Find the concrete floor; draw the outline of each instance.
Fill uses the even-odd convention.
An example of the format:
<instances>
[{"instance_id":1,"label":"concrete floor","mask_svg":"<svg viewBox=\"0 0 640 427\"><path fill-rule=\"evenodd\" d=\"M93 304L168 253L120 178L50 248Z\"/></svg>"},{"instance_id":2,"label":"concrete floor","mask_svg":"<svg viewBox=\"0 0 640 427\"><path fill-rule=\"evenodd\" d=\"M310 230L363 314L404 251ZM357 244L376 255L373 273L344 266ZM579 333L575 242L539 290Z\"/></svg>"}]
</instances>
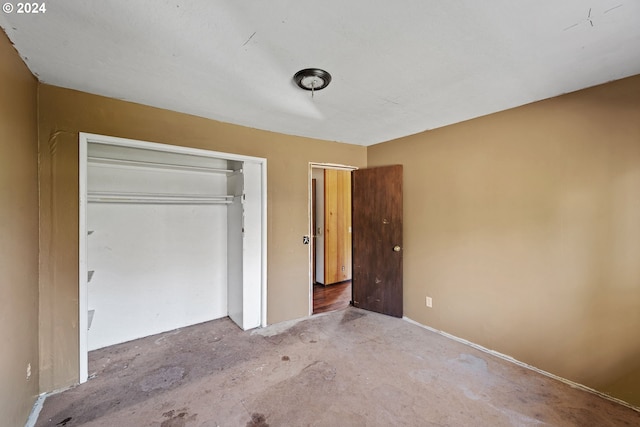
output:
<instances>
[{"instance_id":1,"label":"concrete floor","mask_svg":"<svg viewBox=\"0 0 640 427\"><path fill-rule=\"evenodd\" d=\"M242 331L226 318L98 350L91 353L89 363L91 381L46 399L36 426L155 426L166 427L227 426L599 426L640 426L640 413L461 344L402 320L351 308L249 332Z\"/></svg>"}]
</instances>

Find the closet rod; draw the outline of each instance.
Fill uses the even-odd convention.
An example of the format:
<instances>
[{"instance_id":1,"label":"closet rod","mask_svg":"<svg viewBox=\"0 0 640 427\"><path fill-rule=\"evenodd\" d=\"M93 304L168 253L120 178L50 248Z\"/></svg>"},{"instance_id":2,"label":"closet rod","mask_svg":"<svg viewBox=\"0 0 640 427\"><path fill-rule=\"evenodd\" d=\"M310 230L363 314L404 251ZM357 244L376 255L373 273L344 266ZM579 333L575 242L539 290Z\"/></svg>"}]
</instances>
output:
<instances>
[{"instance_id":1,"label":"closet rod","mask_svg":"<svg viewBox=\"0 0 640 427\"><path fill-rule=\"evenodd\" d=\"M118 203L141 204L182 204L186 205L201 204L230 204L233 200L233 196L223 195L196 195L174 194L142 193L103 192L102 192L89 192L87 196L87 201L94 203Z\"/></svg>"},{"instance_id":2,"label":"closet rod","mask_svg":"<svg viewBox=\"0 0 640 427\"><path fill-rule=\"evenodd\" d=\"M169 170L178 170L199 172L229 174L235 172L230 169L214 168L205 166L181 165L157 162L153 162L138 160L128 160L104 157L92 156L88 156L88 163L101 164L118 166L139 167L153 168Z\"/></svg>"}]
</instances>

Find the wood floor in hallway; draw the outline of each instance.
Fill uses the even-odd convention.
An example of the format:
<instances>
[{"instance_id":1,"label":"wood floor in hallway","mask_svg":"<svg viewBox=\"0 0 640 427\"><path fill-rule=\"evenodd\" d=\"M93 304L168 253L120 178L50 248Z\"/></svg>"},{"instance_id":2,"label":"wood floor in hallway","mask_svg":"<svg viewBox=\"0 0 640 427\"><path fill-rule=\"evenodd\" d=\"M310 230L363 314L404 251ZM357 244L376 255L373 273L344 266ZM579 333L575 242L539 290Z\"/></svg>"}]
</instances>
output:
<instances>
[{"instance_id":1,"label":"wood floor in hallway","mask_svg":"<svg viewBox=\"0 0 640 427\"><path fill-rule=\"evenodd\" d=\"M352 298L352 285L351 280L339 283L325 286L320 284L314 284L313 293L313 314L317 314L345 308L349 306Z\"/></svg>"}]
</instances>

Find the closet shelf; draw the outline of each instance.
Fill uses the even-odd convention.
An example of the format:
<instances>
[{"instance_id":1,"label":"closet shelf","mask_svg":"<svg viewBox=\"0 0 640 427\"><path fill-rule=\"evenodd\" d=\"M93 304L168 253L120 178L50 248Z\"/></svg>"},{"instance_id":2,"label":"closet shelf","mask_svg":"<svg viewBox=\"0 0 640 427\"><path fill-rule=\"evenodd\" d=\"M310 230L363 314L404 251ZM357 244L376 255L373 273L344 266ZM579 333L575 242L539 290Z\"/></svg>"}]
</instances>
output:
<instances>
[{"instance_id":1,"label":"closet shelf","mask_svg":"<svg viewBox=\"0 0 640 427\"><path fill-rule=\"evenodd\" d=\"M130 160L93 156L88 156L88 164L116 166L127 168L148 168L164 170L185 171L208 173L227 174L231 174L236 171L229 169L216 168L204 166L171 164L169 163L153 162L137 160Z\"/></svg>"},{"instance_id":2,"label":"closet shelf","mask_svg":"<svg viewBox=\"0 0 640 427\"><path fill-rule=\"evenodd\" d=\"M227 195L200 195L178 194L144 193L114 192L107 192L89 191L87 199L89 203L108 203L131 204L164 204L187 205L224 204L229 204L233 202L233 196Z\"/></svg>"}]
</instances>

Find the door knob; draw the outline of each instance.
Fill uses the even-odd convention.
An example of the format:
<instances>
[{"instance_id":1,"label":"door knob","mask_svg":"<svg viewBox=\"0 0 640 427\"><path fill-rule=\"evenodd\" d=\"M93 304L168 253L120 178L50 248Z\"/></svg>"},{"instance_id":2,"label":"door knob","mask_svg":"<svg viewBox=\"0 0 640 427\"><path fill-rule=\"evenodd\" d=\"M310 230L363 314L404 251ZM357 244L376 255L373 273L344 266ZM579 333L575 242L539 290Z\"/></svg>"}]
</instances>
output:
<instances>
[{"instance_id":1,"label":"door knob","mask_svg":"<svg viewBox=\"0 0 640 427\"><path fill-rule=\"evenodd\" d=\"M395 245L397 246L394 246L393 251L398 252L400 252L401 248L399 245Z\"/></svg>"}]
</instances>

